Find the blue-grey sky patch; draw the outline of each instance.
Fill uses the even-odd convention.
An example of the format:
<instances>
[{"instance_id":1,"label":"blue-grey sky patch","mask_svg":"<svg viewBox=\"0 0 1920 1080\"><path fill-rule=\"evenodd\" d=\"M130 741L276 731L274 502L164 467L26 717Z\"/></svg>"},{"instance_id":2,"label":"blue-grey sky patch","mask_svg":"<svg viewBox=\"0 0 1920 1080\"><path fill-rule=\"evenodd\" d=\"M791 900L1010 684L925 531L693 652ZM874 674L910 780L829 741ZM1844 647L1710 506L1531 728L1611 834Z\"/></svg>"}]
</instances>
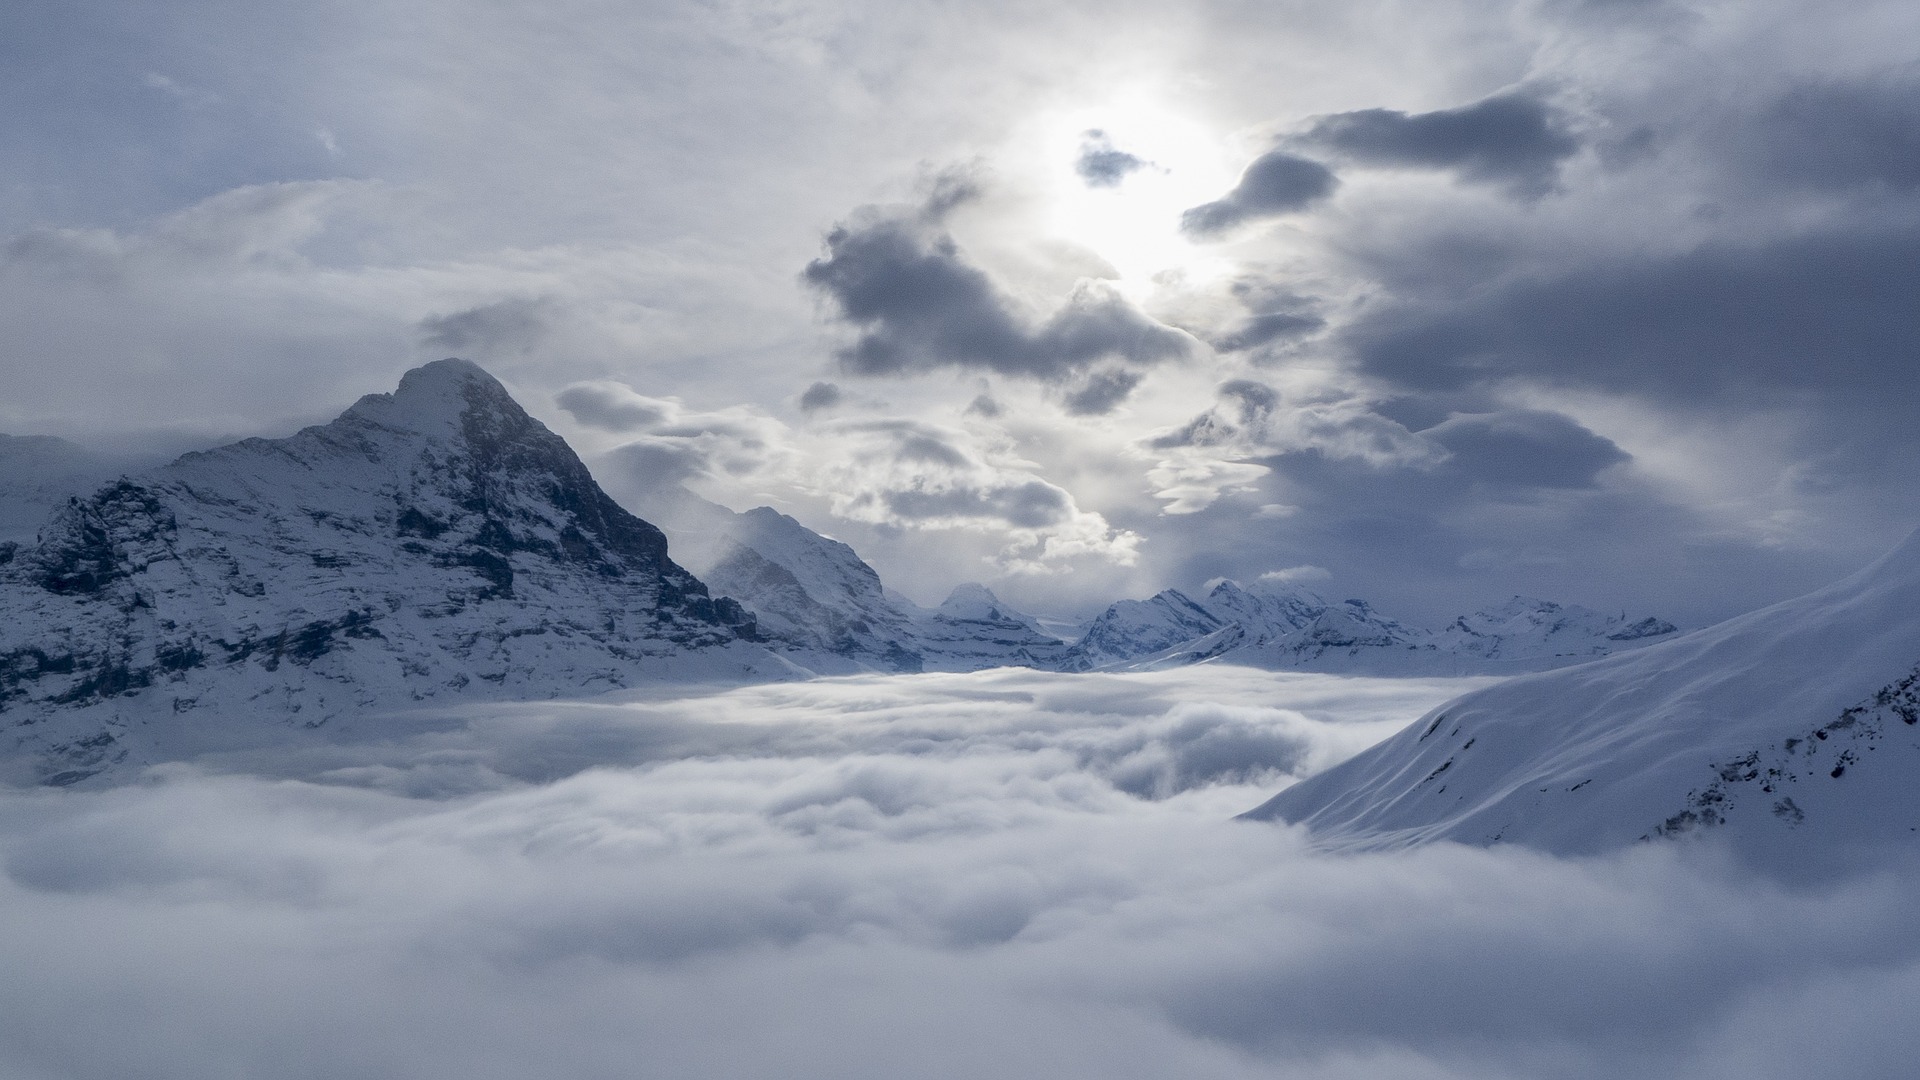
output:
<instances>
[{"instance_id":1,"label":"blue-grey sky patch","mask_svg":"<svg viewBox=\"0 0 1920 1080\"><path fill-rule=\"evenodd\" d=\"M1105 415L1119 406L1142 381L1139 373L1123 368L1113 368L1090 373L1079 385L1069 388L1063 399L1068 413L1079 416Z\"/></svg>"},{"instance_id":2,"label":"blue-grey sky patch","mask_svg":"<svg viewBox=\"0 0 1920 1080\"><path fill-rule=\"evenodd\" d=\"M1182 231L1197 239L1210 239L1223 235L1244 224L1301 211L1331 195L1339 183L1333 173L1319 162L1276 149L1261 156L1248 165L1234 188L1219 199L1184 211L1181 221Z\"/></svg>"},{"instance_id":3,"label":"blue-grey sky patch","mask_svg":"<svg viewBox=\"0 0 1920 1080\"><path fill-rule=\"evenodd\" d=\"M1383 108L1367 109L1321 117L1292 142L1308 151L1332 154L1344 162L1366 166L1455 170L1464 179L1502 184L1526 195L1539 195L1552 188L1559 163L1579 150L1581 143L1566 130L1566 120L1546 102L1523 92L1500 94L1466 106L1414 114Z\"/></svg>"},{"instance_id":4,"label":"blue-grey sky patch","mask_svg":"<svg viewBox=\"0 0 1920 1080\"><path fill-rule=\"evenodd\" d=\"M1461 471L1476 481L1534 488L1591 488L1599 471L1630 459L1612 440L1596 435L1566 415L1538 410L1511 410L1498 413L1458 415L1421 433L1449 451L1448 468Z\"/></svg>"},{"instance_id":5,"label":"blue-grey sky patch","mask_svg":"<svg viewBox=\"0 0 1920 1080\"><path fill-rule=\"evenodd\" d=\"M459 356L481 361L526 354L535 348L548 333L552 314L550 302L535 298L515 297L449 314L428 316L420 322L421 342L431 352Z\"/></svg>"},{"instance_id":6,"label":"blue-grey sky patch","mask_svg":"<svg viewBox=\"0 0 1920 1080\"><path fill-rule=\"evenodd\" d=\"M1876 78L1842 81L1811 82L1791 88L1765 109L1751 130L1742 134L1753 142L1753 152L1764 175L1833 190L1881 187L1897 191L1911 191L1920 186L1920 71L1909 70Z\"/></svg>"},{"instance_id":7,"label":"blue-grey sky patch","mask_svg":"<svg viewBox=\"0 0 1920 1080\"><path fill-rule=\"evenodd\" d=\"M1075 162L1075 171L1089 187L1104 188L1117 187L1127 176L1149 166L1149 162L1115 147L1105 132L1096 128L1083 133L1080 153Z\"/></svg>"},{"instance_id":8,"label":"blue-grey sky patch","mask_svg":"<svg viewBox=\"0 0 1920 1080\"><path fill-rule=\"evenodd\" d=\"M815 381L800 396L798 403L803 412L811 413L833 408L844 400L844 394L836 384L824 381Z\"/></svg>"},{"instance_id":9,"label":"blue-grey sky patch","mask_svg":"<svg viewBox=\"0 0 1920 1080\"><path fill-rule=\"evenodd\" d=\"M1313 334L1326 326L1326 320L1311 314L1288 312L1272 312L1252 316L1239 323L1223 335L1213 338L1210 342L1215 349L1225 352L1234 352L1255 349L1268 344Z\"/></svg>"}]
</instances>

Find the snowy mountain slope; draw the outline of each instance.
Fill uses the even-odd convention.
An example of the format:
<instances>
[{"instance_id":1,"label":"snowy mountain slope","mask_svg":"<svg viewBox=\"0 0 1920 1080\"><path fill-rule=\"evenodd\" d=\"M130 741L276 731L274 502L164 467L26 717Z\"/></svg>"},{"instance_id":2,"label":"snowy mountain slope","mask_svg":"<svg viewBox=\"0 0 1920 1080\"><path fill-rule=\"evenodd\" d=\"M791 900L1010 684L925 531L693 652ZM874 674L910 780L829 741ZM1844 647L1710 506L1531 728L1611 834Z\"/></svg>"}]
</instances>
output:
<instances>
[{"instance_id":1,"label":"snowy mountain slope","mask_svg":"<svg viewBox=\"0 0 1920 1080\"><path fill-rule=\"evenodd\" d=\"M1150 669L1213 660L1279 670L1293 669L1376 675L1440 675L1539 670L1577 662L1643 644L1677 632L1672 625L1651 617L1632 623L1573 606L1517 597L1506 605L1459 617L1438 633L1394 621L1362 600L1330 601L1309 590L1289 584L1259 582L1250 587L1223 580L1200 602L1172 589L1145 601L1121 601L1102 614L1062 662L1066 670L1117 670Z\"/></svg>"},{"instance_id":2,"label":"snowy mountain slope","mask_svg":"<svg viewBox=\"0 0 1920 1080\"><path fill-rule=\"evenodd\" d=\"M1066 655L1069 645L1046 632L1037 620L1002 603L986 586L972 583L957 586L936 609L908 609L914 618L915 643L925 671L968 671L1007 666L1055 669Z\"/></svg>"},{"instance_id":3,"label":"snowy mountain slope","mask_svg":"<svg viewBox=\"0 0 1920 1080\"><path fill-rule=\"evenodd\" d=\"M526 414L491 376L465 361L445 360L408 372L395 393L365 397L334 421L281 440L254 439L193 455L74 500L43 527L39 545L17 550L0 567L0 728L8 778L63 783L205 746L283 737L275 732L328 725L360 713L470 696L535 697L587 694L665 676L730 679L780 677L792 670L757 646L751 617L669 560L665 536L606 497L564 441Z\"/></svg>"},{"instance_id":4,"label":"snowy mountain slope","mask_svg":"<svg viewBox=\"0 0 1920 1080\"><path fill-rule=\"evenodd\" d=\"M1219 631L1227 621L1180 592L1169 588L1143 601L1122 600L1112 604L1090 625L1085 635L1068 650L1059 666L1064 671L1087 671L1154 655Z\"/></svg>"},{"instance_id":5,"label":"snowy mountain slope","mask_svg":"<svg viewBox=\"0 0 1920 1080\"><path fill-rule=\"evenodd\" d=\"M703 575L717 592L738 599L766 621L766 636L794 650L796 661L821 670L834 670L833 658L852 663L846 670L872 669L909 672L923 669L911 616L887 597L879 575L847 545L809 530L795 519L764 506L734 515L725 532L724 553Z\"/></svg>"},{"instance_id":6,"label":"snowy mountain slope","mask_svg":"<svg viewBox=\"0 0 1920 1080\"><path fill-rule=\"evenodd\" d=\"M1834 586L1697 632L1582 665L1513 679L1447 703L1379 746L1279 794L1248 817L1304 823L1326 844L1377 847L1441 840L1523 843L1559 853L1595 852L1651 837L1703 832L1724 836L1743 854L1780 867L1837 859L1863 845L1920 837L1920 533L1880 561Z\"/></svg>"},{"instance_id":7,"label":"snowy mountain slope","mask_svg":"<svg viewBox=\"0 0 1920 1080\"><path fill-rule=\"evenodd\" d=\"M1050 667L1066 652L1066 645L1031 618L1006 605L981 584L962 584L937 608L927 609L887 590L877 572L848 545L810 530L793 518L765 506L737 513L675 485L625 493L641 514L659 522L670 538L672 551L717 594L737 600L753 613L766 643L797 664L819 673L965 671L1008 665Z\"/></svg>"}]
</instances>

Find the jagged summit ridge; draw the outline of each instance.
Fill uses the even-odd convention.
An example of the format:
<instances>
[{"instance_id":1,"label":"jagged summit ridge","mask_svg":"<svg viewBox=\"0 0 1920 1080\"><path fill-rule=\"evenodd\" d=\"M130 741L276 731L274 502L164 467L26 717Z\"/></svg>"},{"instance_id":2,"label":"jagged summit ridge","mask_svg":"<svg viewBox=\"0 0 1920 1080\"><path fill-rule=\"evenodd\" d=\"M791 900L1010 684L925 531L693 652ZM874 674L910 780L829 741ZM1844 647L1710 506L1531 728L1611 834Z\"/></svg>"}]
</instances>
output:
<instances>
[{"instance_id":1,"label":"jagged summit ridge","mask_svg":"<svg viewBox=\"0 0 1920 1080\"><path fill-rule=\"evenodd\" d=\"M266 723L320 726L366 710L482 693L498 696L576 695L633 684L671 668L777 672L782 667L743 640L757 637L751 617L668 558L665 536L609 499L566 443L525 412L493 377L466 361L443 361L410 371L393 394L365 397L335 420L282 439L252 439L192 455L70 501L42 530L41 541L0 568L0 726L46 778L80 779L117 761L150 760L175 743L243 739Z\"/></svg>"}]
</instances>

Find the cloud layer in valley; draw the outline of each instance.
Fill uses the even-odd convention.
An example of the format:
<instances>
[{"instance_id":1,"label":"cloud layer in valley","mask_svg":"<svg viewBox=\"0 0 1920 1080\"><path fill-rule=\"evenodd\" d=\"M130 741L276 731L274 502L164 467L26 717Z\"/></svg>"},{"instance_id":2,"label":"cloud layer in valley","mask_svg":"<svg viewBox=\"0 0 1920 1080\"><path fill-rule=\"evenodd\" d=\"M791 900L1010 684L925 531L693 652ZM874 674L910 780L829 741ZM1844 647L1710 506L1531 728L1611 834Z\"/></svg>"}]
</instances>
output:
<instances>
[{"instance_id":1,"label":"cloud layer in valley","mask_svg":"<svg viewBox=\"0 0 1920 1080\"><path fill-rule=\"evenodd\" d=\"M1920 986L1920 943L1909 914L1920 867L1792 890L1748 878L1704 847L1649 846L1601 859L1562 861L1518 850L1449 847L1347 858L1313 853L1296 830L1228 820L1295 775L1344 757L1462 686L1459 681L1371 681L1211 668L1142 676L1050 676L1027 672L829 680L681 697L490 708L374 744L314 743L276 755L167 767L148 782L101 792L0 792L0 958L23 977L0 982L0 1068L13 1075L567 1076L1032 1077L1712 1078L1893 1076L1919 1048L1899 1009Z\"/></svg>"}]
</instances>

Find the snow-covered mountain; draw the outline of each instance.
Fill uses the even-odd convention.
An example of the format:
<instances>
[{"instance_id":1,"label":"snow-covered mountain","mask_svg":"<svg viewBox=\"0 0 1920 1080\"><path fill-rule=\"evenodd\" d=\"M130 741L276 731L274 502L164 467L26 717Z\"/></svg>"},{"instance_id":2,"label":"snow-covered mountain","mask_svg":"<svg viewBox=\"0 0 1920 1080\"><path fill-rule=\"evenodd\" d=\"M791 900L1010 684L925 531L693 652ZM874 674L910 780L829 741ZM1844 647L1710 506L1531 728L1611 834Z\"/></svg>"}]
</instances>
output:
<instances>
[{"instance_id":1,"label":"snow-covered mountain","mask_svg":"<svg viewBox=\"0 0 1920 1080\"><path fill-rule=\"evenodd\" d=\"M879 575L847 545L811 531L794 519L765 506L730 516L716 560L705 565L703 575L716 592L738 599L764 621L766 638L776 647L793 653L797 663L825 672L867 669L907 672L923 670L914 639L912 619L887 596Z\"/></svg>"},{"instance_id":2,"label":"snow-covered mountain","mask_svg":"<svg viewBox=\"0 0 1920 1080\"><path fill-rule=\"evenodd\" d=\"M1353 846L1392 846L1444 839L1471 843L1516 842L1562 853L1594 852L1653 837L1702 833L1722 836L1749 858L1788 871L1818 867L1886 842L1920 846L1920 533L1880 561L1837 585L1690 634L1583 665L1516 678L1447 703L1379 746L1278 794L1248 817L1305 823L1323 843Z\"/></svg>"},{"instance_id":3,"label":"snow-covered mountain","mask_svg":"<svg viewBox=\"0 0 1920 1080\"><path fill-rule=\"evenodd\" d=\"M1069 649L1059 664L1062 671L1086 671L1149 657L1196 641L1224 628L1227 621L1177 590L1167 589L1145 600L1121 600L1111 605L1090 624L1084 636Z\"/></svg>"},{"instance_id":4,"label":"snow-covered mountain","mask_svg":"<svg viewBox=\"0 0 1920 1080\"><path fill-rule=\"evenodd\" d=\"M585 695L661 677L751 679L783 677L794 669L759 646L752 617L669 559L664 534L612 502L563 440L525 413L498 382L471 363L449 359L408 372L395 393L366 396L334 421L280 440L252 439L175 461L72 500L41 528L38 545L0 549L0 724L7 778L69 784L120 763L139 764L190 750L268 740L370 711L477 696Z\"/></svg>"},{"instance_id":5,"label":"snow-covered mountain","mask_svg":"<svg viewBox=\"0 0 1920 1080\"><path fill-rule=\"evenodd\" d=\"M449 359L408 372L395 393L366 396L334 421L282 439L240 441L67 498L26 540L0 541L0 778L78 782L114 766L266 740L288 730L337 729L416 707L482 697L577 696L664 679L750 680L865 671L967 671L1008 664L1067 671L1167 666L1219 658L1269 667L1386 673L1519 670L1597 654L1672 630L1528 600L1460 619L1438 634L1405 626L1354 600L1336 604L1291 585L1221 583L1201 602L1174 591L1112 605L1071 647L980 585L963 585L930 610L892 593L853 549L765 506L737 514L673 484L635 503L664 533L607 496L566 443L528 415L492 377L470 363ZM49 502L84 478L89 459L54 439L0 442L19 468L0 472L10 491Z\"/></svg>"},{"instance_id":6,"label":"snow-covered mountain","mask_svg":"<svg viewBox=\"0 0 1920 1080\"><path fill-rule=\"evenodd\" d=\"M861 671L968 671L1007 665L1052 667L1065 652L1066 644L1043 630L1036 620L1006 605L981 584L962 584L939 606L928 610L886 589L878 573L847 544L812 531L791 517L764 506L736 513L676 485L627 495L636 508L667 531L674 553L716 593L737 600L754 614L766 644L797 664L825 675Z\"/></svg>"},{"instance_id":7,"label":"snow-covered mountain","mask_svg":"<svg viewBox=\"0 0 1920 1080\"><path fill-rule=\"evenodd\" d=\"M1045 631L1037 619L1009 607L983 585L973 583L957 586L941 604L930 610L902 604L914 619L914 647L921 657L924 671L969 671L1013 665L1055 670L1066 655L1068 644Z\"/></svg>"},{"instance_id":8,"label":"snow-covered mountain","mask_svg":"<svg viewBox=\"0 0 1920 1080\"><path fill-rule=\"evenodd\" d=\"M1674 626L1656 618L1611 617L1580 607L1518 597L1503 606L1461 616L1438 632L1410 626L1384 615L1362 600L1332 601L1292 584L1258 582L1250 587L1223 580L1199 602L1176 590L1166 590L1145 601L1121 601L1109 607L1060 661L1062 669L1073 671L1147 669L1213 660L1270 668L1392 675L1523 672L1580 662L1675 634Z\"/></svg>"}]
</instances>

